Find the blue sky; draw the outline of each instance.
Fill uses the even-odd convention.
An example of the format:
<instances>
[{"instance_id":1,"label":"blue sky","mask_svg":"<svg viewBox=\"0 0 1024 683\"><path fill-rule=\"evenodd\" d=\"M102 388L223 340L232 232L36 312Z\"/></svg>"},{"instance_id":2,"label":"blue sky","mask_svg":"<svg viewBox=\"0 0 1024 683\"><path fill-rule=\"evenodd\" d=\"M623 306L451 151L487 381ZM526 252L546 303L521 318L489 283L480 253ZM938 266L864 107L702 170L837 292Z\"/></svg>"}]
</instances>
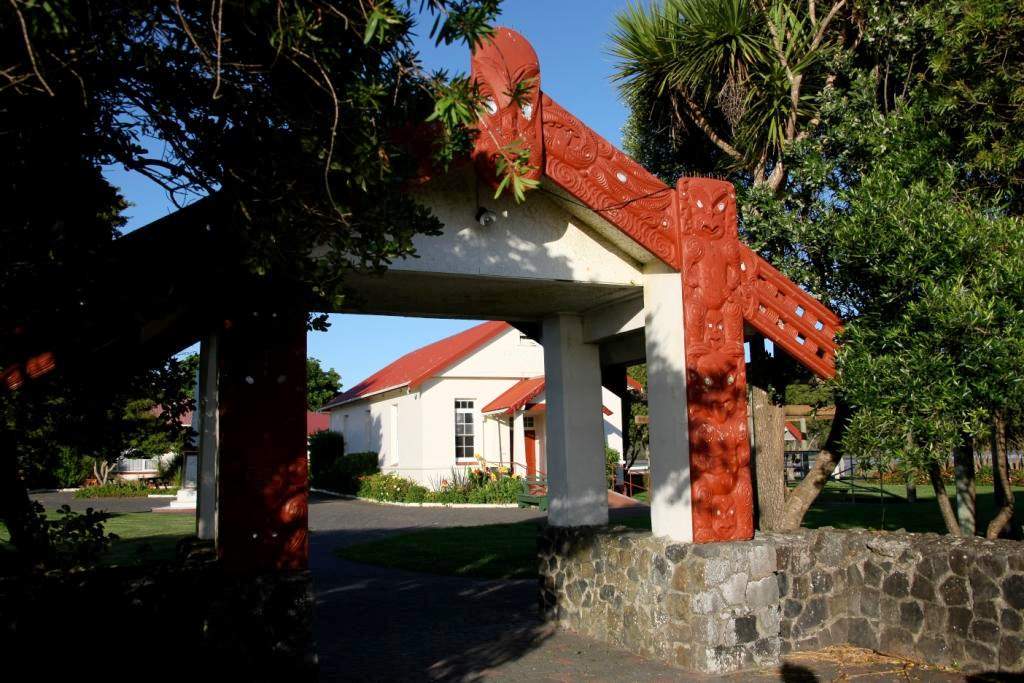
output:
<instances>
[{"instance_id":1,"label":"blue sky","mask_svg":"<svg viewBox=\"0 0 1024 683\"><path fill-rule=\"evenodd\" d=\"M541 89L614 144L619 144L627 113L610 78L614 62L608 54L609 34L613 28L616 13L627 5L626 0L505 0L499 24L518 30L532 43L541 62ZM340 373L345 386L351 386L399 356L423 345L470 327L476 321L403 318L382 316L331 315L331 330L324 333L311 333L308 340L309 354ZM126 212L129 230L140 227L173 211L174 206L162 189L138 174L113 167L106 169L107 176L133 205ZM463 44L436 48L426 35L430 22L420 27L418 44L427 69L445 68L454 73L469 71L469 51Z\"/></svg>"}]
</instances>

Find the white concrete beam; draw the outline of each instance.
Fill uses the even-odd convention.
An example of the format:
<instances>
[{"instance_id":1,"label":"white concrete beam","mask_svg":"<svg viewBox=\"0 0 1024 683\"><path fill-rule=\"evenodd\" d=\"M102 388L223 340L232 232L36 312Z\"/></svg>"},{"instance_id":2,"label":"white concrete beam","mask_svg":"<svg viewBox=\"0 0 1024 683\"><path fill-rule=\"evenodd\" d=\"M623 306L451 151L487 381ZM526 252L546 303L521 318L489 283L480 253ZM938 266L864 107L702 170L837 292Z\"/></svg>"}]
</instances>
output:
<instances>
[{"instance_id":1,"label":"white concrete beam","mask_svg":"<svg viewBox=\"0 0 1024 683\"><path fill-rule=\"evenodd\" d=\"M583 342L583 326L581 317L572 315L555 315L543 321L543 338L545 365L548 494L549 502L548 520L551 525L564 527L608 524L607 494L604 469L602 393L598 347Z\"/></svg>"},{"instance_id":2,"label":"white concrete beam","mask_svg":"<svg viewBox=\"0 0 1024 683\"><path fill-rule=\"evenodd\" d=\"M686 385L685 352L682 283L680 274L660 263L652 263L645 270L644 283L646 352L648 375L649 439L651 457L651 515L653 535L689 542L693 538Z\"/></svg>"},{"instance_id":3,"label":"white concrete beam","mask_svg":"<svg viewBox=\"0 0 1024 683\"><path fill-rule=\"evenodd\" d=\"M596 343L624 333L643 328L645 324L644 309L642 293L638 291L638 296L633 297L588 311L583 316L583 329L584 341L591 343Z\"/></svg>"},{"instance_id":4,"label":"white concrete beam","mask_svg":"<svg viewBox=\"0 0 1024 683\"><path fill-rule=\"evenodd\" d=\"M203 540L217 540L217 505L219 450L219 407L218 335L214 334L203 338L200 344L199 382L196 411L199 422L198 430L199 440L198 494L197 509L198 537Z\"/></svg>"}]
</instances>

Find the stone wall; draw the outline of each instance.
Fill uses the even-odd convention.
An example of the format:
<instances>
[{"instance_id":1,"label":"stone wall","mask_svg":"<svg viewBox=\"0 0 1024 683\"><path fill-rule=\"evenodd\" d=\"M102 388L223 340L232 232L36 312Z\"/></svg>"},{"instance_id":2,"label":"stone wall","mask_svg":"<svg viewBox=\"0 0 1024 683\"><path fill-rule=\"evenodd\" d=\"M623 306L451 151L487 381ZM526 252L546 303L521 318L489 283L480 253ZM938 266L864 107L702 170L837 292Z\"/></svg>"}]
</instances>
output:
<instances>
[{"instance_id":1,"label":"stone wall","mask_svg":"<svg viewBox=\"0 0 1024 683\"><path fill-rule=\"evenodd\" d=\"M689 670L718 673L777 663L780 654L848 643L924 662L962 667L967 670L1023 671L1024 549L1019 542L948 538L936 535L822 530L760 535L753 541L706 544L678 544L627 528L547 528L540 534L539 549L542 611L559 626Z\"/></svg>"},{"instance_id":2,"label":"stone wall","mask_svg":"<svg viewBox=\"0 0 1024 683\"><path fill-rule=\"evenodd\" d=\"M1018 542L949 537L932 534L881 533L821 530L769 537L776 545L782 602L781 652L817 649L829 645L847 643L919 661L977 671L986 670L1023 671L1022 611L1024 607L1024 547Z\"/></svg>"},{"instance_id":3,"label":"stone wall","mask_svg":"<svg viewBox=\"0 0 1024 683\"><path fill-rule=\"evenodd\" d=\"M767 541L709 544L672 544L649 533L622 528L547 528L539 539L542 611L563 627L643 655L655 657L686 669L711 672L722 672L776 663L780 650L780 600L775 547Z\"/></svg>"}]
</instances>

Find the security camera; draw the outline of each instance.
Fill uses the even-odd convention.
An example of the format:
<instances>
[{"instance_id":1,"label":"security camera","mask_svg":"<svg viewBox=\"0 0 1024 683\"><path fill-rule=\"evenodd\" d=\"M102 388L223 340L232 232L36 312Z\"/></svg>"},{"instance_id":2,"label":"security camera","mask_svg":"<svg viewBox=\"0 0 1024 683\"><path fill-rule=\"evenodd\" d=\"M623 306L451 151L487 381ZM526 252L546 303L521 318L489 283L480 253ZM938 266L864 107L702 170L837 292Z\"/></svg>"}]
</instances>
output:
<instances>
[{"instance_id":1,"label":"security camera","mask_svg":"<svg viewBox=\"0 0 1024 683\"><path fill-rule=\"evenodd\" d=\"M479 224L484 227L487 227L495 223L498 217L496 213L483 207L479 207L476 215L476 219Z\"/></svg>"}]
</instances>

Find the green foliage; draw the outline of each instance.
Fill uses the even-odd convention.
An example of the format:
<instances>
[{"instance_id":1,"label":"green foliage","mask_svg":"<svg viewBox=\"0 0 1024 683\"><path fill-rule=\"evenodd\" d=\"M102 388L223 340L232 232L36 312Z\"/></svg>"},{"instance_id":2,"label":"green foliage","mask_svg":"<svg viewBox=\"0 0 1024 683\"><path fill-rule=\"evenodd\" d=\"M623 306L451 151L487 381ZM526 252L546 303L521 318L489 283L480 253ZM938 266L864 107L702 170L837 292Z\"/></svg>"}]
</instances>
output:
<instances>
[{"instance_id":1,"label":"green foliage","mask_svg":"<svg viewBox=\"0 0 1024 683\"><path fill-rule=\"evenodd\" d=\"M127 480L117 479L102 485L83 487L74 492L74 497L82 499L89 498L134 497L145 497L154 492L167 493L166 489L157 490L151 487L148 482L140 480Z\"/></svg>"},{"instance_id":2,"label":"green foliage","mask_svg":"<svg viewBox=\"0 0 1024 683\"><path fill-rule=\"evenodd\" d=\"M70 488L77 487L91 474L91 463L84 459L72 448L68 446L58 446L56 461L50 472L58 488Z\"/></svg>"},{"instance_id":3,"label":"green foliage","mask_svg":"<svg viewBox=\"0 0 1024 683\"><path fill-rule=\"evenodd\" d=\"M378 474L361 477L358 493L360 497L389 502L420 503L424 502L454 504L514 504L522 490L522 481L518 477L481 471L461 471L454 468L449 476L440 482L435 491L409 480L393 474Z\"/></svg>"},{"instance_id":4,"label":"green foliage","mask_svg":"<svg viewBox=\"0 0 1024 683\"><path fill-rule=\"evenodd\" d=\"M605 446L605 460L606 480L610 489L614 484L616 475L616 471L619 466L621 455L618 450Z\"/></svg>"},{"instance_id":5,"label":"green foliage","mask_svg":"<svg viewBox=\"0 0 1024 683\"><path fill-rule=\"evenodd\" d=\"M423 486L404 478L391 474L375 474L361 478L358 493L360 497L387 502L421 502L426 499L427 489Z\"/></svg>"},{"instance_id":6,"label":"green foliage","mask_svg":"<svg viewBox=\"0 0 1024 683\"><path fill-rule=\"evenodd\" d=\"M345 440L341 433L328 430L320 430L309 436L308 443L310 466L310 477L316 486L322 486L322 479L333 467L336 461L344 457Z\"/></svg>"},{"instance_id":7,"label":"green foliage","mask_svg":"<svg viewBox=\"0 0 1024 683\"><path fill-rule=\"evenodd\" d=\"M361 478L376 474L379 470L379 456L375 451L349 454L335 460L331 466L319 480L315 480L317 486L339 493L354 494L359 491Z\"/></svg>"},{"instance_id":8,"label":"green foliage","mask_svg":"<svg viewBox=\"0 0 1024 683\"><path fill-rule=\"evenodd\" d=\"M319 410L335 395L341 390L341 378L335 369L331 368L324 370L319 360L314 358L307 358L307 409L313 411Z\"/></svg>"},{"instance_id":9,"label":"green foliage","mask_svg":"<svg viewBox=\"0 0 1024 683\"><path fill-rule=\"evenodd\" d=\"M110 549L111 542L118 539L118 535L104 532L104 523L111 515L88 508L84 513L73 512L68 505L62 505L56 514L46 515L41 504L33 501L26 527L37 540L35 547L46 549L43 554L28 559L36 568L44 570L76 568L93 564Z\"/></svg>"}]
</instances>

